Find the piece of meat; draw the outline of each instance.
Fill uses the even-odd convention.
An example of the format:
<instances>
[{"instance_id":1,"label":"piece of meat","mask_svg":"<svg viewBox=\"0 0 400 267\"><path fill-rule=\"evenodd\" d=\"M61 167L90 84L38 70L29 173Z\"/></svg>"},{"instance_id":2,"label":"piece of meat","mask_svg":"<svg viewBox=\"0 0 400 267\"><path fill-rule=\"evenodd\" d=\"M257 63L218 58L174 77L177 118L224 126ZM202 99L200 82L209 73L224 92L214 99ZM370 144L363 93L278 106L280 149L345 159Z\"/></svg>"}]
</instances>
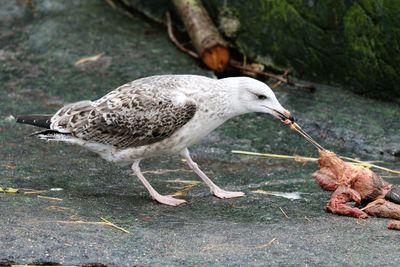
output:
<instances>
[{"instance_id":1,"label":"piece of meat","mask_svg":"<svg viewBox=\"0 0 400 267\"><path fill-rule=\"evenodd\" d=\"M392 185L386 182L378 175L367 168L345 162L338 157L335 153L325 150L320 150L320 156L318 162L320 169L312 174L312 176L324 190L333 192L331 198L326 207L326 210L335 214L345 215L360 218L366 218L370 215L373 216L400 219L400 205L395 203L400 203L400 188ZM400 229L400 222L394 221L390 223L390 229ZM356 206L350 206L348 202L354 202Z\"/></svg>"},{"instance_id":2,"label":"piece of meat","mask_svg":"<svg viewBox=\"0 0 400 267\"><path fill-rule=\"evenodd\" d=\"M396 230L400 230L400 221L392 220L394 221L390 221L387 226L389 228L387 229Z\"/></svg>"},{"instance_id":3,"label":"piece of meat","mask_svg":"<svg viewBox=\"0 0 400 267\"><path fill-rule=\"evenodd\" d=\"M370 215L378 217L383 217L387 218L398 219L400 220L400 205L394 203L386 200L384 199L378 199L376 200L365 207L364 211Z\"/></svg>"},{"instance_id":4,"label":"piece of meat","mask_svg":"<svg viewBox=\"0 0 400 267\"><path fill-rule=\"evenodd\" d=\"M367 218L368 214L361 210L357 208L347 205L347 203L353 201L357 203L361 201L359 194L350 188L345 187L341 186L335 190L332 195L331 198L326 207L326 210L331 212L335 214L338 214L350 216L358 218Z\"/></svg>"}]
</instances>

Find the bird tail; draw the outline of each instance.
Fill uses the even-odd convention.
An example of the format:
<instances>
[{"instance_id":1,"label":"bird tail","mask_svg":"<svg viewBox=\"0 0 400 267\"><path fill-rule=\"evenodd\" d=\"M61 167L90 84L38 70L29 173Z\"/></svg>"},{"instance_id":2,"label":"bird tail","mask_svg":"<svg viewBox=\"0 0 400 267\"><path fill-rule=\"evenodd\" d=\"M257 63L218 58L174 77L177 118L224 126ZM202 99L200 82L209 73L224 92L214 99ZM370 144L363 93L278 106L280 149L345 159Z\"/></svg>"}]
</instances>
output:
<instances>
[{"instance_id":1,"label":"bird tail","mask_svg":"<svg viewBox=\"0 0 400 267\"><path fill-rule=\"evenodd\" d=\"M16 121L18 123L20 123L32 125L38 127L49 129L50 129L52 115L29 115L25 116L19 116Z\"/></svg>"},{"instance_id":2,"label":"bird tail","mask_svg":"<svg viewBox=\"0 0 400 267\"><path fill-rule=\"evenodd\" d=\"M30 134L29 136L35 136L39 138L40 139L50 141L67 141L71 139L72 138L71 134L67 133L63 133L56 130L50 129L52 115L29 115L27 116L20 116L16 119L17 123L22 123L32 125L38 127L45 128L45 130L44 130Z\"/></svg>"}]
</instances>

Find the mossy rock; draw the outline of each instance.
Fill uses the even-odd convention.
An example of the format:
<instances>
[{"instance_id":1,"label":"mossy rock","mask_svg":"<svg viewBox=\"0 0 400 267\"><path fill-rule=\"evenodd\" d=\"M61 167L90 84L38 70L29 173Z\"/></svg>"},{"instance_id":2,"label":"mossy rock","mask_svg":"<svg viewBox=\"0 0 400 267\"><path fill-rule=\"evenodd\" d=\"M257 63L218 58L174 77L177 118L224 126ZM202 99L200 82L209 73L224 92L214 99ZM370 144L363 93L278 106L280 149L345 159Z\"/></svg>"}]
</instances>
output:
<instances>
[{"instance_id":1,"label":"mossy rock","mask_svg":"<svg viewBox=\"0 0 400 267\"><path fill-rule=\"evenodd\" d=\"M205 0L204 3L216 23L230 21L235 27L239 25L237 33L228 32L229 39L246 55L255 58L260 62L271 65L277 68L290 68L297 77L318 82L342 84L360 94L381 99L400 101L400 70L398 66L400 62L400 1L392 0L350 0L344 1L328 0L324 1L308 0L255 0L251 1L241 0ZM130 4L160 22L164 12L172 6L164 1L154 1L143 5L144 1L126 0L124 2ZM221 29L231 29L230 25L219 25Z\"/></svg>"},{"instance_id":2,"label":"mossy rock","mask_svg":"<svg viewBox=\"0 0 400 267\"><path fill-rule=\"evenodd\" d=\"M218 17L222 9L232 9L238 16L241 26L234 41L239 48L246 54L255 57L260 61L284 68L290 67L300 77L320 82L330 82L339 83L348 87L361 94L382 99L400 100L400 70L398 66L400 59L399 47L400 43L400 2L392 0L337 1L333 0L322 1L298 0L257 0L251 1L234 0L230 1L207 1L214 17Z\"/></svg>"}]
</instances>

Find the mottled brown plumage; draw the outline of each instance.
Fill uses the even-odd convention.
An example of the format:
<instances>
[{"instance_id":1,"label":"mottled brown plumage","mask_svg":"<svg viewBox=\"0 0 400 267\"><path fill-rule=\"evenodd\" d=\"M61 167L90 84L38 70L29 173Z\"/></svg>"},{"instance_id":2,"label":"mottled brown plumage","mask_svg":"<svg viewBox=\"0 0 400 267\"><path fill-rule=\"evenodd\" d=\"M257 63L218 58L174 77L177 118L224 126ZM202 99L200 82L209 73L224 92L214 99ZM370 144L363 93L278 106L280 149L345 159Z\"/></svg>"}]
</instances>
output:
<instances>
[{"instance_id":1,"label":"mottled brown plumage","mask_svg":"<svg viewBox=\"0 0 400 267\"><path fill-rule=\"evenodd\" d=\"M189 100L181 105L175 104L169 95L158 95L151 92L144 92L137 88L130 88L130 90L119 91L119 94L115 94L112 98L100 99L92 104L88 101L63 108L53 119L53 127L61 131L67 131L77 138L88 141L111 145L120 148L136 147L155 143L169 137L192 118L196 111L196 104Z\"/></svg>"},{"instance_id":2,"label":"mottled brown plumage","mask_svg":"<svg viewBox=\"0 0 400 267\"><path fill-rule=\"evenodd\" d=\"M178 93L173 93L160 90L144 89L134 83L130 83L119 88L96 101L82 101L65 107L59 110L52 119L52 123L51 128L63 132L67 132L80 139L87 141L111 145L121 149L152 144L169 137L178 129L188 122L194 115L196 111L196 105L194 101ZM175 100L180 97L186 101L180 103Z\"/></svg>"}]
</instances>

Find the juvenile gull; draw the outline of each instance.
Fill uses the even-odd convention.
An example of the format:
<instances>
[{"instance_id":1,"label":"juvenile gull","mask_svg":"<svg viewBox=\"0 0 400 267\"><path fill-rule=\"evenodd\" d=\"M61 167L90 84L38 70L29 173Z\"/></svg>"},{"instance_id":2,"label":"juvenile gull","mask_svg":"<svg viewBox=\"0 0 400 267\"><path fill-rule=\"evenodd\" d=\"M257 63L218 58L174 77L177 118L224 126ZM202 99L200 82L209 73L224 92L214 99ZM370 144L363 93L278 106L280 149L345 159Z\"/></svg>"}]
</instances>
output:
<instances>
[{"instance_id":1,"label":"juvenile gull","mask_svg":"<svg viewBox=\"0 0 400 267\"><path fill-rule=\"evenodd\" d=\"M236 116L252 112L259 112L271 114L282 121L294 121L289 112L281 106L271 89L265 84L257 80L246 77L236 77L217 80L205 77L193 75L162 75L139 79L123 85L112 91L96 101L85 100L64 106L53 115L43 115L21 116L16 121L48 129L34 134L42 139L65 142L82 146L98 154L103 158L109 161L121 164L132 164L132 170L149 192L152 198L160 203L175 206L186 202L184 200L162 195L157 192L144 177L139 166L141 160L163 154L179 154L183 156L191 169L207 184L212 194L219 198L232 198L244 196L244 192L236 192L226 191L218 187L203 173L192 159L187 148L191 145L197 143L209 133L229 119Z\"/></svg>"}]
</instances>

